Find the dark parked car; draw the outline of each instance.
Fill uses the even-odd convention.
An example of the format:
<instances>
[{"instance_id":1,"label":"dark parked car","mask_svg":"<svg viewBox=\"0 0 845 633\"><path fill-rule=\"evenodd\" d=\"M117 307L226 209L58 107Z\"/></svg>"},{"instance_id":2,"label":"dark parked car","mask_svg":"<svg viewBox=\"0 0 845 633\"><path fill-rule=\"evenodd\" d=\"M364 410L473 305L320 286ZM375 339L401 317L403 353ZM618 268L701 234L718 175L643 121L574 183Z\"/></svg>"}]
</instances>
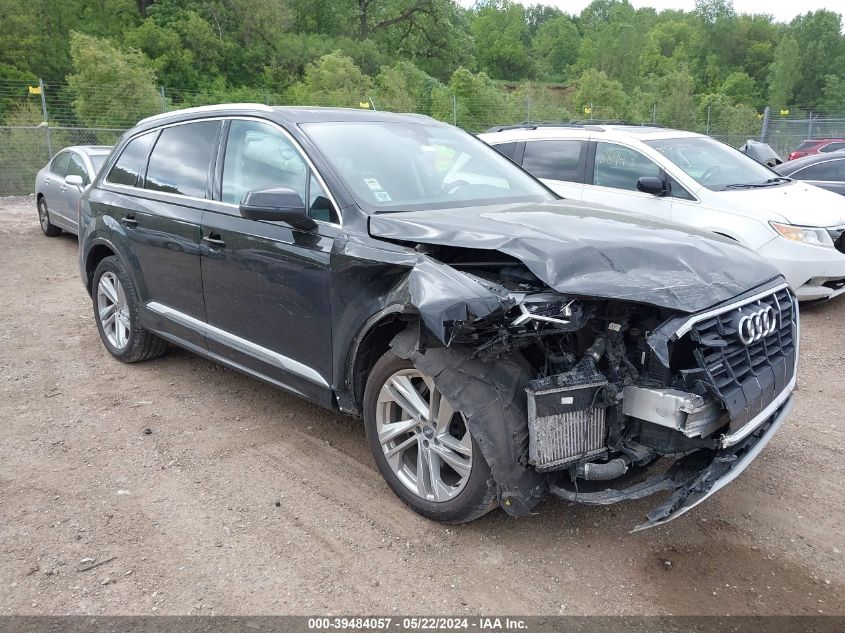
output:
<instances>
[{"instance_id":1,"label":"dark parked car","mask_svg":"<svg viewBox=\"0 0 845 633\"><path fill-rule=\"evenodd\" d=\"M77 206L83 191L92 181L103 164L112 148L108 146L99 146L85 145L68 147L59 152L36 176L35 189L37 207L41 229L46 236L55 237L64 230L74 234L78 233L77 224Z\"/></svg>"},{"instance_id":2,"label":"dark parked car","mask_svg":"<svg viewBox=\"0 0 845 633\"><path fill-rule=\"evenodd\" d=\"M845 139L841 138L823 138L821 139L808 139L801 143L796 149L789 153L787 160L789 161L806 156L824 153L828 153L845 149Z\"/></svg>"},{"instance_id":3,"label":"dark parked car","mask_svg":"<svg viewBox=\"0 0 845 633\"><path fill-rule=\"evenodd\" d=\"M835 153L812 155L789 161L774 168L779 174L795 179L805 181L811 184L840 194L845 195L845 152L835 152Z\"/></svg>"},{"instance_id":4,"label":"dark parked car","mask_svg":"<svg viewBox=\"0 0 845 633\"><path fill-rule=\"evenodd\" d=\"M666 491L670 496L648 515L647 528L682 514L736 477L759 453L788 415L796 378L798 333L797 302L776 270L735 242L581 203L565 203L520 168L473 136L427 117L352 110L231 105L172 112L144 120L126 134L81 202L80 271L93 301L95 322L107 351L124 363L154 358L173 343L334 410L362 417L375 463L394 492L420 515L447 522L470 521L499 506L515 517L528 514L546 493L584 503L604 504Z\"/></svg>"}]
</instances>

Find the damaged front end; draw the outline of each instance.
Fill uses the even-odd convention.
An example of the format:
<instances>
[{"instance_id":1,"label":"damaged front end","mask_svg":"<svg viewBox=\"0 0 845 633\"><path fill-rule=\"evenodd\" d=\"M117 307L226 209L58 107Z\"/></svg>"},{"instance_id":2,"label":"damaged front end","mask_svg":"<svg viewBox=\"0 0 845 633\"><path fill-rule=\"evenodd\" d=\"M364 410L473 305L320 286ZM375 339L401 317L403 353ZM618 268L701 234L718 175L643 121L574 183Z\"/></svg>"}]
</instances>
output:
<instances>
[{"instance_id":1,"label":"damaged front end","mask_svg":"<svg viewBox=\"0 0 845 633\"><path fill-rule=\"evenodd\" d=\"M634 529L655 526L681 515L739 475L767 443L787 415L796 378L798 338L797 302L782 280L776 280L714 307L694 314L646 303L565 294L551 289L518 260L501 252L418 245L419 257L407 280L410 302L419 314L419 329L405 330L392 341L393 350L432 378L442 393L463 415L498 484L500 505L513 516L526 515L547 492L567 500L590 504L607 504L663 492L669 493L665 501L648 513L646 522Z\"/></svg>"}]
</instances>

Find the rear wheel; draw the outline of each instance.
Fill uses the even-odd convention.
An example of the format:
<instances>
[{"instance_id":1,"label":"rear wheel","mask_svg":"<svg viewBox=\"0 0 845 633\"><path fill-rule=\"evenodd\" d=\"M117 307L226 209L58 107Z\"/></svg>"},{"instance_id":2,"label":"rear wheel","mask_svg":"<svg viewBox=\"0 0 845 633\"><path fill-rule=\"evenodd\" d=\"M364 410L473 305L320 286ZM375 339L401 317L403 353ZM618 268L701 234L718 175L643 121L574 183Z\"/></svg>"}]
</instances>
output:
<instances>
[{"instance_id":1,"label":"rear wheel","mask_svg":"<svg viewBox=\"0 0 845 633\"><path fill-rule=\"evenodd\" d=\"M103 343L112 356L123 362L130 363L151 359L162 354L167 348L167 343L141 326L138 313L140 304L133 283L123 263L115 255L103 259L97 267L94 275L92 296L95 320Z\"/></svg>"},{"instance_id":2,"label":"rear wheel","mask_svg":"<svg viewBox=\"0 0 845 633\"><path fill-rule=\"evenodd\" d=\"M463 415L454 409L442 396L431 378L423 374L407 361L388 351L375 365L369 377L365 391L364 416L368 442L379 470L395 494L412 509L428 518L448 523L461 523L476 519L493 509L497 501L497 489L488 465L465 423Z\"/></svg>"},{"instance_id":3,"label":"rear wheel","mask_svg":"<svg viewBox=\"0 0 845 633\"><path fill-rule=\"evenodd\" d=\"M54 237L60 235L62 231L61 229L50 222L49 212L45 197L41 196L38 200L37 204L40 226L45 236L50 237Z\"/></svg>"}]
</instances>

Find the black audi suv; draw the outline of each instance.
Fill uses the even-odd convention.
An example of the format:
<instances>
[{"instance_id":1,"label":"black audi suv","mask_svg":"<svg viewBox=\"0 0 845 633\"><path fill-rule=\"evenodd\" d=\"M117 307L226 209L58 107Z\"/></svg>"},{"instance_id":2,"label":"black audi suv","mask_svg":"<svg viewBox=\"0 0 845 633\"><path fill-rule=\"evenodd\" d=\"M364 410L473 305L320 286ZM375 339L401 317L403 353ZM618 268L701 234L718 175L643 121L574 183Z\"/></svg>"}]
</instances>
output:
<instances>
[{"instance_id":1,"label":"black audi suv","mask_svg":"<svg viewBox=\"0 0 845 633\"><path fill-rule=\"evenodd\" d=\"M656 525L680 515L739 475L788 416L797 375L798 305L777 271L738 244L689 229L625 215L606 208L561 200L533 177L473 136L427 117L342 109L284 108L236 104L175 111L143 120L123 136L80 203L80 269L105 349L123 363L156 358L172 343L322 405L363 419L375 463L392 490L420 515L446 522L470 521L499 506L513 516L527 515L545 494L584 503L601 504L665 493L640 528Z\"/></svg>"}]
</instances>

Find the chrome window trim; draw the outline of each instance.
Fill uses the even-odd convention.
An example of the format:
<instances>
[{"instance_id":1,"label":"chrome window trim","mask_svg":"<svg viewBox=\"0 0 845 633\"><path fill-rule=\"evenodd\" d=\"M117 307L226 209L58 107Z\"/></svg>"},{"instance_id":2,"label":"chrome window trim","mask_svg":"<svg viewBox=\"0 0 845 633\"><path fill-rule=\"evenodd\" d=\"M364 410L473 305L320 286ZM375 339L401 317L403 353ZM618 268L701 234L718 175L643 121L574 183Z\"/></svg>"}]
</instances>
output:
<instances>
[{"instance_id":1,"label":"chrome window trim","mask_svg":"<svg viewBox=\"0 0 845 633\"><path fill-rule=\"evenodd\" d=\"M683 323L675 333L677 337L681 337L691 330L693 325L716 315L725 313L741 307L788 287L788 283L784 282L778 285L747 298L724 306L691 316L687 321Z\"/></svg>"},{"instance_id":2,"label":"chrome window trim","mask_svg":"<svg viewBox=\"0 0 845 633\"><path fill-rule=\"evenodd\" d=\"M162 304L157 302L150 302L145 305L149 310L178 324L198 332L215 341L293 374L327 388L331 387L326 380L313 368L297 361L228 332Z\"/></svg>"},{"instance_id":3,"label":"chrome window trim","mask_svg":"<svg viewBox=\"0 0 845 633\"><path fill-rule=\"evenodd\" d=\"M341 222L332 222L317 220L315 222L332 226L342 227L342 212L334 196L320 173L300 144L285 128L273 121L259 116L237 115L228 116L221 115L219 116L198 118L164 124L151 129L140 131L129 138L124 145L123 149L136 138L148 133L161 131L165 128L212 120L227 121L238 120L253 121L266 124L279 130L291 143L301 156L329 198ZM178 199L185 199L193 201L210 202L223 205L232 208L239 208L239 205L209 198L200 198L166 192L160 192L132 186L113 183L108 180L108 174L119 158L119 154L113 163L109 165L109 172L105 173L102 182L110 187L116 187L135 192L150 192ZM225 162L225 153L222 157ZM269 107L267 111L273 112Z\"/></svg>"}]
</instances>

